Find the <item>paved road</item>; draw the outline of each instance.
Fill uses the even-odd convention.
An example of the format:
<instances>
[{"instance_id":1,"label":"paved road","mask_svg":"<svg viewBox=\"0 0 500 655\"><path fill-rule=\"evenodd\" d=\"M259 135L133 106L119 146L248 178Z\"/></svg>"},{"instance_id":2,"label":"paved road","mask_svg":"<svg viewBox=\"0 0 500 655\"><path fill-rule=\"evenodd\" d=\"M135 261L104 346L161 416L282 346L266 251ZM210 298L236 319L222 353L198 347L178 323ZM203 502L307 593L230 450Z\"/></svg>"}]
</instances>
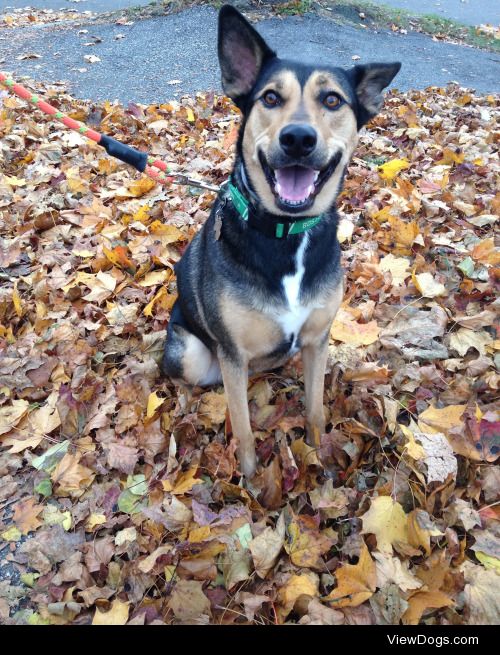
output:
<instances>
[{"instance_id":1,"label":"paved road","mask_svg":"<svg viewBox=\"0 0 500 655\"><path fill-rule=\"evenodd\" d=\"M0 31L0 67L17 75L27 74L41 81L69 80L74 96L97 100L106 98L149 103L163 101L181 93L220 88L216 48L216 10L202 5L172 16L139 21L128 27L111 24L89 26L89 34L80 35L74 27L47 27L40 29L23 28L8 33ZM434 41L425 35L411 33L404 35L386 31L376 33L347 26L341 26L313 15L302 17L273 18L260 21L259 30L282 55L299 56L305 60L318 60L318 52L329 63L347 66L353 65L352 55L360 56L359 62L401 60L404 66L394 82L399 89L424 88L429 85L443 85L453 80L482 92L499 92L500 55L471 48ZM91 35L102 38L102 43L92 47L82 46ZM86 63L83 57L92 52L102 60L95 64ZM17 60L25 53L37 53L43 56L39 59ZM124 39L113 40L118 33L126 34ZM181 80L181 84L166 84L173 80ZM88 72L78 72L77 68L86 68Z\"/></svg>"},{"instance_id":2,"label":"paved road","mask_svg":"<svg viewBox=\"0 0 500 655\"><path fill-rule=\"evenodd\" d=\"M500 25L500 0L384 0L378 4L384 4L403 9L416 14L434 14L444 18L451 19L469 25L478 25L482 23L487 23L496 25Z\"/></svg>"},{"instance_id":3,"label":"paved road","mask_svg":"<svg viewBox=\"0 0 500 655\"><path fill-rule=\"evenodd\" d=\"M500 0L384 0L378 1L370 0L376 4L384 4L403 9L418 14L435 14L467 24L476 25L481 23L500 24ZM28 6L39 8L52 9L71 8L80 11L105 12L129 7L149 4L151 0L81 0L77 1L73 0L5 0L1 3L0 12L9 10L9 8L22 8Z\"/></svg>"}]
</instances>

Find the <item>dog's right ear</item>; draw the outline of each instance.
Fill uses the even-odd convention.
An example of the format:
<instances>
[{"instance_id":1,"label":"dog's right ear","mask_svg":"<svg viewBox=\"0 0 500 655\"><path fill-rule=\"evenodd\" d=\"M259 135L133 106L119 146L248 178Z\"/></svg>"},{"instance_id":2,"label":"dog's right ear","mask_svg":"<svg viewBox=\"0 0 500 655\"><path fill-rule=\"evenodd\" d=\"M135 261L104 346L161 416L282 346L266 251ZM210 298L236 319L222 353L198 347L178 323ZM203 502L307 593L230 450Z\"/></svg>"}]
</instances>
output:
<instances>
[{"instance_id":1,"label":"dog's right ear","mask_svg":"<svg viewBox=\"0 0 500 655\"><path fill-rule=\"evenodd\" d=\"M254 86L264 61L277 55L268 47L264 40L243 16L231 5L224 5L221 9L219 15L218 42L218 54L222 77L222 86L225 94L231 98L239 105Z\"/></svg>"}]
</instances>

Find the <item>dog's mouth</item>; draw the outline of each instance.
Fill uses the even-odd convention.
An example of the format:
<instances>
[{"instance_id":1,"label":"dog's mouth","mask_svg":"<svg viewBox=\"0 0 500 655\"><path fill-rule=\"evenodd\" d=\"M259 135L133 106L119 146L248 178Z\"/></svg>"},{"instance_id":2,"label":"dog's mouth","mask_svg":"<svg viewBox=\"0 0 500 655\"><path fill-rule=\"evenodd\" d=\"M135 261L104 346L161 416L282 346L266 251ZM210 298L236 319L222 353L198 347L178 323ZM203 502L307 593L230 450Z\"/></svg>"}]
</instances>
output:
<instances>
[{"instance_id":1,"label":"dog's mouth","mask_svg":"<svg viewBox=\"0 0 500 655\"><path fill-rule=\"evenodd\" d=\"M259 151L259 159L267 180L274 195L279 208L292 213L302 212L313 205L315 196L320 192L326 182L330 178L341 159L341 153L337 152L323 169L317 169L300 165L291 165L275 169L271 168L261 150Z\"/></svg>"}]
</instances>

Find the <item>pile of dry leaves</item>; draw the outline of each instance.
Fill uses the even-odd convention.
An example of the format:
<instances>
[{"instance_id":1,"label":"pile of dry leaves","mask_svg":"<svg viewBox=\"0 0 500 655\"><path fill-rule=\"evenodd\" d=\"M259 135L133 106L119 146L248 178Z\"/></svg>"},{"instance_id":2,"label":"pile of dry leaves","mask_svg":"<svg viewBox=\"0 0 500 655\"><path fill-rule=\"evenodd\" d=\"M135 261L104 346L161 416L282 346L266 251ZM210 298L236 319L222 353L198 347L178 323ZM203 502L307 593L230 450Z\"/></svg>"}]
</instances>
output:
<instances>
[{"instance_id":1,"label":"pile of dry leaves","mask_svg":"<svg viewBox=\"0 0 500 655\"><path fill-rule=\"evenodd\" d=\"M103 149L26 108L23 102L0 91L0 559L0 623L127 623L478 624L500 621L499 471L495 464L500 447L498 405L500 342L494 329L500 258L493 239L500 202L498 179L499 99L451 87L387 96L384 111L363 134L340 198L340 229L347 283L345 301L332 328L325 401L329 425L318 453L304 441L304 397L299 356L280 372L253 378L249 385L250 408L262 469L250 485L238 473L234 443L226 432L227 407L222 388L179 390L159 375L158 363L176 289L173 266L208 214L214 194L181 187L163 188L107 157ZM239 115L227 99L207 94L157 106L89 105L51 87L46 94L52 103L99 130L148 151L211 183L222 183L230 171Z\"/></svg>"}]
</instances>

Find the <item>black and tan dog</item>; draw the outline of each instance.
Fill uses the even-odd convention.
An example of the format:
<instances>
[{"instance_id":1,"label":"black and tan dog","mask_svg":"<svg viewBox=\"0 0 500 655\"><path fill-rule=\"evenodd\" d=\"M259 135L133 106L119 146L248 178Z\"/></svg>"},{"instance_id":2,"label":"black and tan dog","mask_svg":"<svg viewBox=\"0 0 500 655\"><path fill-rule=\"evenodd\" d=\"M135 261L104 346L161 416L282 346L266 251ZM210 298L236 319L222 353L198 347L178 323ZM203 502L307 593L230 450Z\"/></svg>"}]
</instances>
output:
<instances>
[{"instance_id":1,"label":"black and tan dog","mask_svg":"<svg viewBox=\"0 0 500 655\"><path fill-rule=\"evenodd\" d=\"M299 349L303 357L308 442L317 446L325 428L323 393L329 330L344 293L334 204L347 166L357 142L358 131L382 106L382 91L399 71L400 63L371 64L346 70L325 64L308 65L278 58L248 22L228 4L220 10L218 44L223 90L240 108L243 115L234 170L215 203L209 219L191 243L176 268L179 295L172 312L162 366L165 375L191 385L210 385L223 380L242 473L249 477L256 471L256 458L247 400L248 374L278 367Z\"/></svg>"}]
</instances>

